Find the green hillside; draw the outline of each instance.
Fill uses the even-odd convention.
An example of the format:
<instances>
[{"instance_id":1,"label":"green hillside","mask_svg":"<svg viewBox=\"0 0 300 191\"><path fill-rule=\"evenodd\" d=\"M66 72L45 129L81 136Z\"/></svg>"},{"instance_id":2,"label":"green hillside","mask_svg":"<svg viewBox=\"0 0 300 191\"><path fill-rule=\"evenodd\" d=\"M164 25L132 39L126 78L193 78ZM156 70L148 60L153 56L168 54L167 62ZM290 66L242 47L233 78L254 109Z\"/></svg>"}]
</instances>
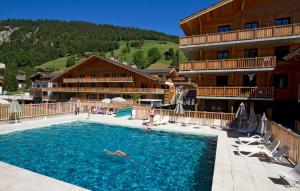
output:
<instances>
[{"instance_id":1,"label":"green hillside","mask_svg":"<svg viewBox=\"0 0 300 191\"><path fill-rule=\"evenodd\" d=\"M177 43L167 42L158 41L152 40L146 40L141 48L135 48L131 47L129 52L125 54L122 54L122 50L126 47L126 43L125 41L121 41L119 42L120 46L119 48L113 51L114 57L116 57L120 62L125 61L130 62L128 63L133 63L133 54L140 50L144 52L144 55L147 55L147 53L151 48L156 47L159 51L161 55L161 59L156 62L156 63L160 65L160 68L163 65L169 66L171 64L172 60L166 60L164 57L164 53L170 49L168 48L173 48L174 50L175 51L179 49ZM42 68L47 68L52 70L61 71L65 70L69 56L65 56L67 57L63 57L50 61L49 61L37 67ZM185 61L186 61L186 58L182 52L180 50L180 62ZM105 56L109 58L112 54L111 52L107 52Z\"/></svg>"}]
</instances>

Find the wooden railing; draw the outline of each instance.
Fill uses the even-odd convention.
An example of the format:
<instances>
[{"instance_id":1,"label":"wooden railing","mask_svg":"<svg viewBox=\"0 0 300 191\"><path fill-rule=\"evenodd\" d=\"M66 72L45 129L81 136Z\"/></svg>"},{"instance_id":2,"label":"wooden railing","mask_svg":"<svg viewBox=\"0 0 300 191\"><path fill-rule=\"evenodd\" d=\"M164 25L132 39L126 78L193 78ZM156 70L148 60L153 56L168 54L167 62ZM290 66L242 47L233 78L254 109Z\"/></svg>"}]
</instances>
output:
<instances>
[{"instance_id":1,"label":"wooden railing","mask_svg":"<svg viewBox=\"0 0 300 191\"><path fill-rule=\"evenodd\" d=\"M65 78L63 79L63 83L89 83L106 82L125 82L123 83L129 82L133 82L133 78L131 77L96 77L94 78L90 77L86 77L84 78Z\"/></svg>"},{"instance_id":2,"label":"wooden railing","mask_svg":"<svg viewBox=\"0 0 300 191\"><path fill-rule=\"evenodd\" d=\"M272 87L198 87L197 92L197 96L214 97L237 97L256 98L273 98L274 96L274 88Z\"/></svg>"},{"instance_id":3,"label":"wooden railing","mask_svg":"<svg viewBox=\"0 0 300 191\"><path fill-rule=\"evenodd\" d=\"M125 94L130 93L149 94L164 94L164 90L159 88L117 88L112 88L114 87L109 88L95 87L96 88L81 87L77 88L77 87L55 87L51 88L42 88L42 91L62 92L78 92L97 93L110 93Z\"/></svg>"},{"instance_id":4,"label":"wooden railing","mask_svg":"<svg viewBox=\"0 0 300 191\"><path fill-rule=\"evenodd\" d=\"M265 57L247 58L227 59L223 60L213 60L193 61L180 64L180 70L186 71L190 71L213 70L220 70L241 69L250 69L271 68L275 68L276 66L276 57L272 56L268 57Z\"/></svg>"},{"instance_id":5,"label":"wooden railing","mask_svg":"<svg viewBox=\"0 0 300 191\"><path fill-rule=\"evenodd\" d=\"M23 112L17 113L17 117L23 119L21 118L26 118L37 117L53 115L66 114L70 114L75 112L75 108L76 102L60 102L56 103L52 103L34 104L28 104L20 105ZM102 103L98 101L82 101L80 105L80 111L83 112L87 112L89 108L93 107L100 108L112 108L114 109L128 107L145 107L136 105L132 102L120 103L109 103L111 104ZM0 106L0 121L3 120L8 120L11 118L9 108L11 107L8 105L4 106Z\"/></svg>"},{"instance_id":6,"label":"wooden railing","mask_svg":"<svg viewBox=\"0 0 300 191\"><path fill-rule=\"evenodd\" d=\"M269 121L268 124L268 128L272 131L272 135L273 139L276 138L280 140L280 146L284 146L284 145L288 146L289 149L288 156L292 161L296 163L300 163L300 135L297 134L292 132L291 130L287 129L276 123L272 121Z\"/></svg>"},{"instance_id":7,"label":"wooden railing","mask_svg":"<svg viewBox=\"0 0 300 191\"><path fill-rule=\"evenodd\" d=\"M161 116L169 116L170 122L187 122L191 124L198 124L210 126L216 125L220 125L222 127L228 126L235 118L235 114L233 113L210 112L194 111L185 111L184 114L178 115L176 114L174 110L169 110L157 109L156 108L155 113Z\"/></svg>"},{"instance_id":8,"label":"wooden railing","mask_svg":"<svg viewBox=\"0 0 300 191\"><path fill-rule=\"evenodd\" d=\"M296 35L300 35L300 24L291 24L289 25L277 26L260 28L245 30L240 30L221 33L213 33L200 35L190 36L180 38L180 46L197 45L208 44L224 42L237 41L249 40L260 39L265 39L277 37L283 37Z\"/></svg>"}]
</instances>

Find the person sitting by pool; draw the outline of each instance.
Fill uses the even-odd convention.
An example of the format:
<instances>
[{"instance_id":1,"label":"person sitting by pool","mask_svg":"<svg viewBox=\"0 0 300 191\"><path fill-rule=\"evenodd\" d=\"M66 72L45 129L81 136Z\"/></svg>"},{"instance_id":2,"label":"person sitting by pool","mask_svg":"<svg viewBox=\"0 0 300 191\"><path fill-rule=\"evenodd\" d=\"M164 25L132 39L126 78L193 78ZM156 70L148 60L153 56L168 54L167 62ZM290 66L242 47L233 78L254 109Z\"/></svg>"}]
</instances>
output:
<instances>
[{"instance_id":1,"label":"person sitting by pool","mask_svg":"<svg viewBox=\"0 0 300 191\"><path fill-rule=\"evenodd\" d=\"M107 151L106 153L107 155L111 155L123 157L129 158L129 155L128 155L122 151L120 150L118 150L114 152L110 151Z\"/></svg>"}]
</instances>

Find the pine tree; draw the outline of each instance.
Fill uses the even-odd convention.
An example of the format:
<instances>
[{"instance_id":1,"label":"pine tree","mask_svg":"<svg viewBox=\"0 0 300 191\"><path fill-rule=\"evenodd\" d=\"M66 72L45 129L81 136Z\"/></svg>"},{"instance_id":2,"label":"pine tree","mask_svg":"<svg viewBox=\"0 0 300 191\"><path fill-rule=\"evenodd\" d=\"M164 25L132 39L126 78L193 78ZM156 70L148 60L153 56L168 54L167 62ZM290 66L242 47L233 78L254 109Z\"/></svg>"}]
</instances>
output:
<instances>
[{"instance_id":1,"label":"pine tree","mask_svg":"<svg viewBox=\"0 0 300 191\"><path fill-rule=\"evenodd\" d=\"M17 91L18 89L18 82L16 78L15 74L12 70L8 69L6 69L4 75L4 84L3 89L6 91Z\"/></svg>"}]
</instances>

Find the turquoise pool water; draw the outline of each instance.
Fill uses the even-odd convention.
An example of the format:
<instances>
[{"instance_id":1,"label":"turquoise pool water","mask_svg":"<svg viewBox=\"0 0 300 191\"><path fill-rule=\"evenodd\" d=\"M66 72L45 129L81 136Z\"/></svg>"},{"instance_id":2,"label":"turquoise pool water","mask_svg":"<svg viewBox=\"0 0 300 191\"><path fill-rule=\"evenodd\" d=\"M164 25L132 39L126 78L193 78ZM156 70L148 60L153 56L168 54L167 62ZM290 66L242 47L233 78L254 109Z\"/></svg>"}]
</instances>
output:
<instances>
[{"instance_id":1,"label":"turquoise pool water","mask_svg":"<svg viewBox=\"0 0 300 191\"><path fill-rule=\"evenodd\" d=\"M149 134L139 129L111 126L96 123L76 122L51 126L43 128L8 134L0 136L0 160L7 163L14 165L73 184L92 190L102 190L106 191L119 190L149 190L153 191L160 190L207 191L211 190L212 181L214 166L216 145L217 137L212 137L185 135L172 133L158 132L153 132ZM120 149L130 155L131 160L115 156L107 156L105 150L109 150L114 151Z\"/></svg>"}]
</instances>

